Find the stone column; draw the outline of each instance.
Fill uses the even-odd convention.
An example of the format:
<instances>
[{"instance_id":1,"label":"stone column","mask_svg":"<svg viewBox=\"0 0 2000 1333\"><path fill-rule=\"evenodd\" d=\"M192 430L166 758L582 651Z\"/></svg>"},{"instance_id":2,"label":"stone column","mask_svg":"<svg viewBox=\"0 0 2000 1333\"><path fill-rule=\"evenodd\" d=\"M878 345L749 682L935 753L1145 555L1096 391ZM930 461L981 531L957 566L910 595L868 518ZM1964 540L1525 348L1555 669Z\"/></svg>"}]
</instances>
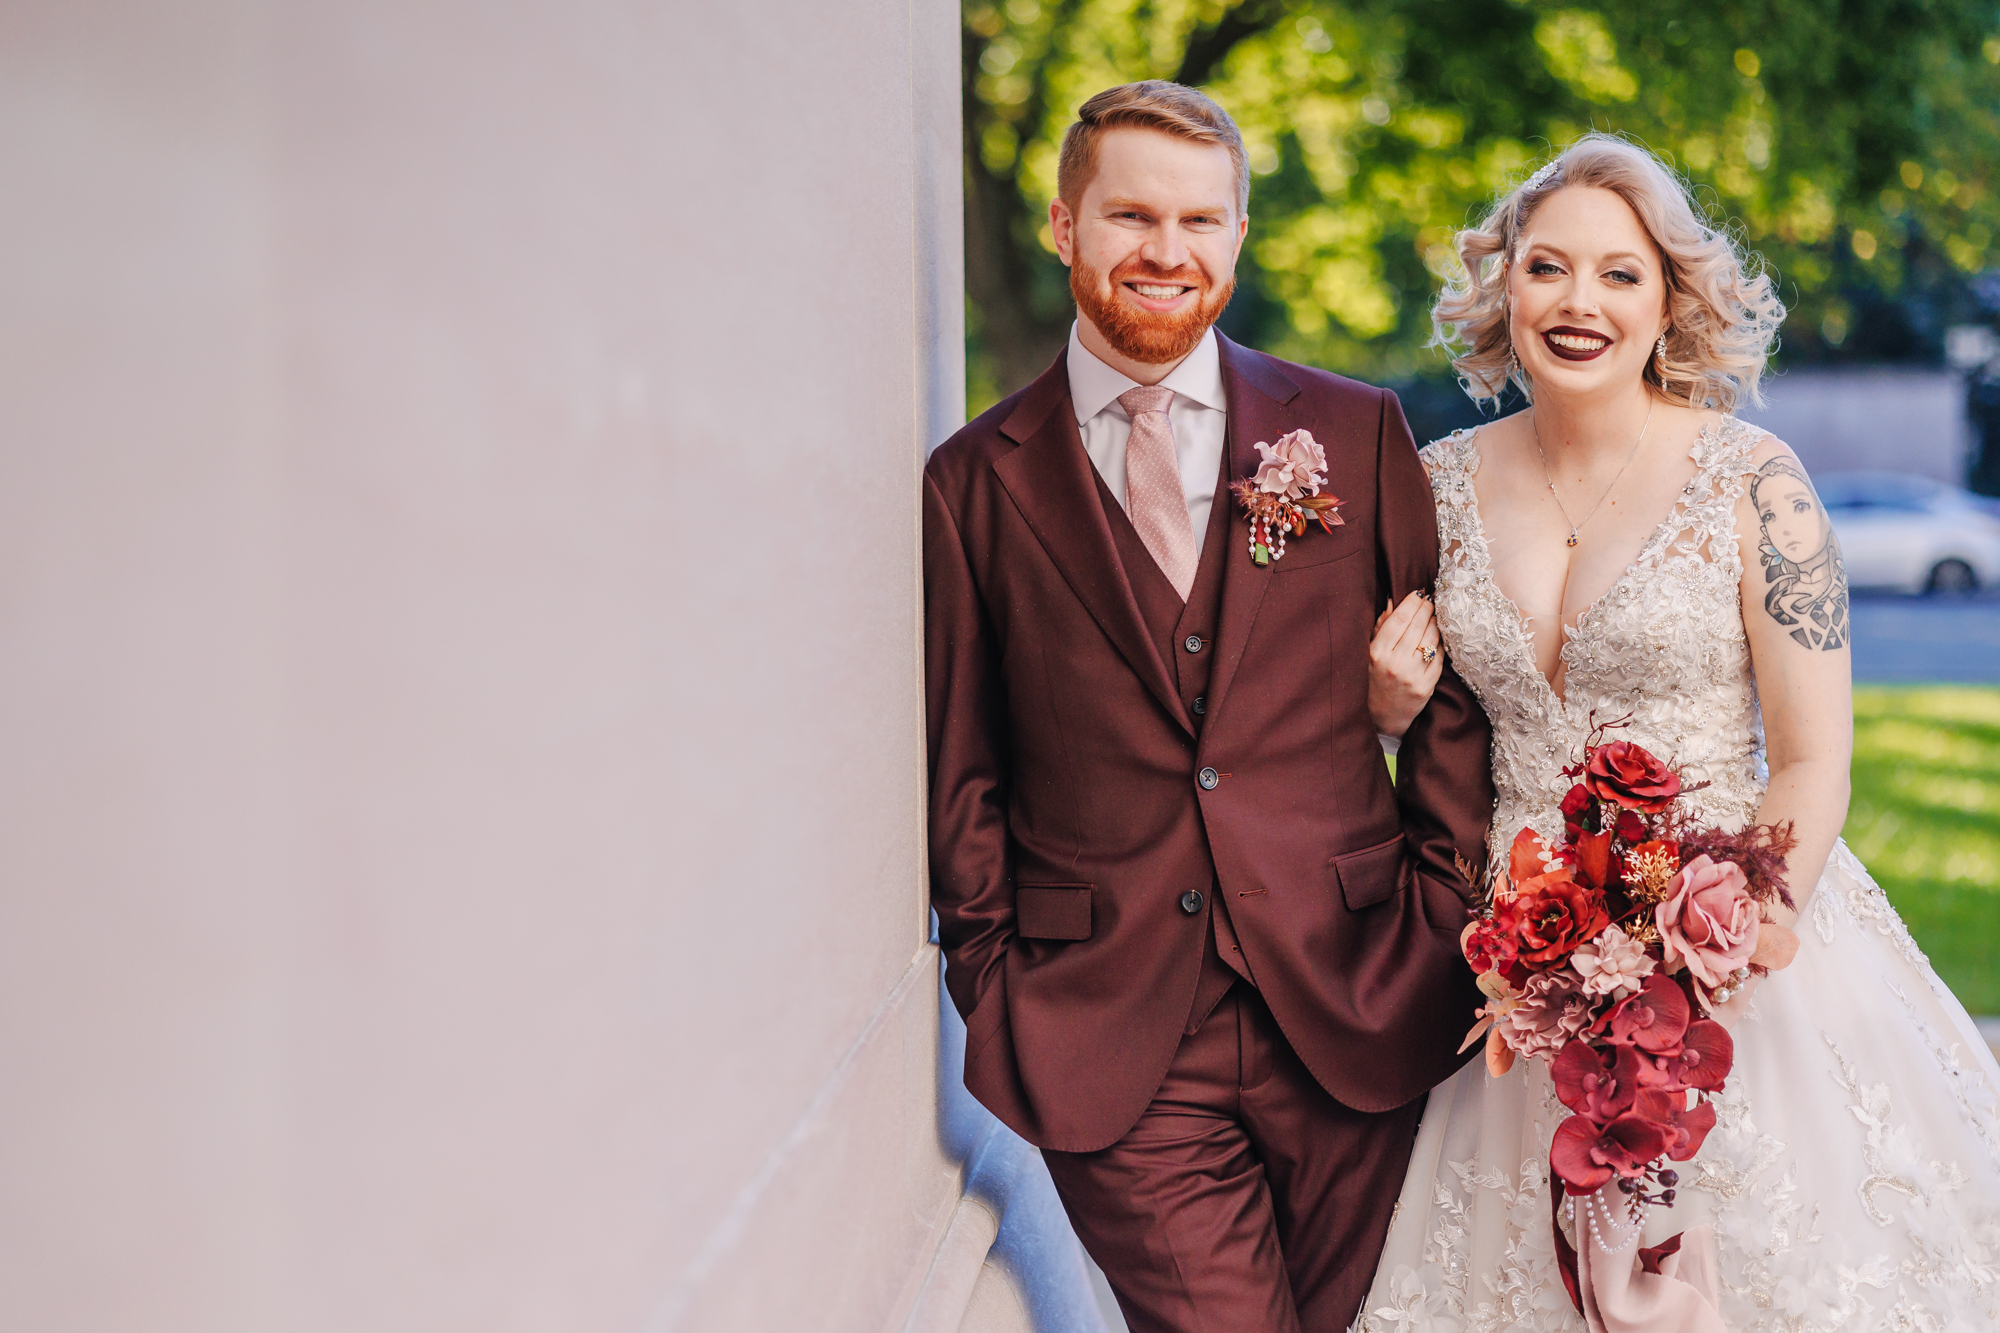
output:
<instances>
[{"instance_id":1,"label":"stone column","mask_svg":"<svg viewBox=\"0 0 2000 1333\"><path fill-rule=\"evenodd\" d=\"M17 0L0 29L0 821L0 1328L169 1331L716 1330L1087 1327L1074 1252L1026 1151L962 1104L942 1112L935 950L925 941L916 479L923 454L962 412L956 11L949 0L757 3Z\"/></svg>"}]
</instances>

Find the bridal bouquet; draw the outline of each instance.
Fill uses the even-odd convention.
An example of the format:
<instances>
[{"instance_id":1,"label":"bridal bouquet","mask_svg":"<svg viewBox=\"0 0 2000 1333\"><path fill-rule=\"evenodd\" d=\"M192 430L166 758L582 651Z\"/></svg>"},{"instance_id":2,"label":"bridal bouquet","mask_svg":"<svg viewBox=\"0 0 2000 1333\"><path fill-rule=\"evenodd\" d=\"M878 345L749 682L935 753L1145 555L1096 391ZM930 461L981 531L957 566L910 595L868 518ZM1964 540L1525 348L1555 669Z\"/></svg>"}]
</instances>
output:
<instances>
[{"instance_id":1,"label":"bridal bouquet","mask_svg":"<svg viewBox=\"0 0 2000 1333\"><path fill-rule=\"evenodd\" d=\"M1566 828L1554 847L1529 829L1519 833L1485 910L1466 927L1461 944L1487 999L1465 1045L1485 1034L1487 1066L1497 1077L1521 1055L1547 1060L1559 1099L1573 1112L1554 1133L1550 1166L1570 1195L1590 1195L1612 1179L1634 1202L1673 1203L1677 1175L1663 1162L1691 1160L1717 1119L1709 1098L1723 1087L1734 1057L1730 1034L1711 1014L1750 978L1791 962L1798 937L1764 915L1764 904L1790 900L1781 877L1794 839L1789 824L1730 834L1694 825L1680 774L1645 749L1625 741L1603 742L1599 727L1579 764L1562 771L1575 782L1561 805Z\"/></svg>"}]
</instances>

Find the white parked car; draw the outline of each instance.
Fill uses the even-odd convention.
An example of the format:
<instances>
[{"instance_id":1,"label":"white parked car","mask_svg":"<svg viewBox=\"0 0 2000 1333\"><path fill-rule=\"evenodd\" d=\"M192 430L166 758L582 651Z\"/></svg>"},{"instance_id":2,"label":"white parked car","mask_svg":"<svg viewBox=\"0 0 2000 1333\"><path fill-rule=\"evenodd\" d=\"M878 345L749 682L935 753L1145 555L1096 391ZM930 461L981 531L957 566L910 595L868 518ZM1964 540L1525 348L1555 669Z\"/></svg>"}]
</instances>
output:
<instances>
[{"instance_id":1,"label":"white parked car","mask_svg":"<svg viewBox=\"0 0 2000 1333\"><path fill-rule=\"evenodd\" d=\"M2000 584L2000 520L1993 502L1933 479L1894 472L1832 472L1813 478L1839 540L1848 580L1852 587L1890 589L1911 593L1961 593Z\"/></svg>"}]
</instances>

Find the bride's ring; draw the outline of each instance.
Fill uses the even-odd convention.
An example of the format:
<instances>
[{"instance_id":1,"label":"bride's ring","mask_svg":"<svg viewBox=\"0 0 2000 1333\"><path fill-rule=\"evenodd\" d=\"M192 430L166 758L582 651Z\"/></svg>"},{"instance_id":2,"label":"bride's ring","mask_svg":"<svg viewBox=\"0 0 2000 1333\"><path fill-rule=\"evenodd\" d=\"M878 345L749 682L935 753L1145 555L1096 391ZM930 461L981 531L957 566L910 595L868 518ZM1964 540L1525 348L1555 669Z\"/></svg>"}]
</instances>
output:
<instances>
[{"instance_id":1,"label":"bride's ring","mask_svg":"<svg viewBox=\"0 0 2000 1333\"><path fill-rule=\"evenodd\" d=\"M1422 645L1415 650L1425 666L1431 665L1437 655L1437 648L1427 645Z\"/></svg>"}]
</instances>

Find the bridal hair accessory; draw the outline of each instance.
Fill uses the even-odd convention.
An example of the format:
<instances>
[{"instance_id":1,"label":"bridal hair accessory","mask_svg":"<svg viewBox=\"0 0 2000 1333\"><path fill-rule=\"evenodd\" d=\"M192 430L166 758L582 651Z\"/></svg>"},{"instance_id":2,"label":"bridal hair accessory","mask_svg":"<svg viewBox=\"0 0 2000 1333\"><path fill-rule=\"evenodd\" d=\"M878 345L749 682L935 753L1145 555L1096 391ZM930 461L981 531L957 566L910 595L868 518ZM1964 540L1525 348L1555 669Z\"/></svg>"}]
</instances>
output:
<instances>
[{"instance_id":1,"label":"bridal hair accessory","mask_svg":"<svg viewBox=\"0 0 2000 1333\"><path fill-rule=\"evenodd\" d=\"M1665 1162L1691 1160L1718 1119L1714 1103L1733 1065L1733 1039L1710 1015L1755 976L1789 965L1799 948L1798 936L1765 913L1769 903L1792 905L1782 877L1796 838L1789 822L1730 833L1698 825L1686 803L1692 790L1679 772L1636 743L1602 739L1617 723L1594 726L1580 762L1561 770L1574 783L1560 805L1565 831L1553 846L1529 828L1516 835L1506 867L1497 869L1488 905L1466 926L1460 942L1487 1002L1460 1050L1484 1036L1487 1070L1499 1078L1524 1054L1546 1062L1558 1098L1573 1113L1556 1128L1550 1152L1551 1172L1571 1198L1593 1196L1609 1182L1624 1196L1635 1227L1645 1205L1672 1206L1679 1177ZM1557 1226L1555 1244L1573 1301L1580 1301L1574 1250ZM1610 1253L1598 1222L1611 1223L1609 1205L1596 1205L1603 1213L1586 1212L1589 1229Z\"/></svg>"},{"instance_id":2,"label":"bridal hair accessory","mask_svg":"<svg viewBox=\"0 0 2000 1333\"><path fill-rule=\"evenodd\" d=\"M1561 166L1561 158L1559 156L1545 163L1532 174L1524 183L1520 189L1523 194L1534 191L1542 186L1557 173Z\"/></svg>"},{"instance_id":3,"label":"bridal hair accessory","mask_svg":"<svg viewBox=\"0 0 2000 1333\"><path fill-rule=\"evenodd\" d=\"M1231 488L1250 520L1249 551L1253 561L1261 567L1283 557L1288 533L1304 536L1309 514L1327 531L1345 524L1338 511L1341 499L1320 493L1327 467L1324 451L1307 430L1296 430L1281 437L1275 445L1263 442L1254 445L1263 458L1255 477L1236 481Z\"/></svg>"}]
</instances>

